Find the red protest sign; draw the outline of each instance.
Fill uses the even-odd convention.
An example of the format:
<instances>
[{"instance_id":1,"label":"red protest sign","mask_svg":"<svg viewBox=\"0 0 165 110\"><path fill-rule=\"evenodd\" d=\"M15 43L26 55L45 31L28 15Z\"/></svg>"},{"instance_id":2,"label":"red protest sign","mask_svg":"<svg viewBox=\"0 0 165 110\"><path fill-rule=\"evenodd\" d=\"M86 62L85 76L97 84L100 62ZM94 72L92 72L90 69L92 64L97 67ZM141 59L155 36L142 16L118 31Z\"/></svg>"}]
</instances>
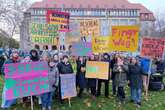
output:
<instances>
[{"instance_id":1,"label":"red protest sign","mask_svg":"<svg viewBox=\"0 0 165 110\"><path fill-rule=\"evenodd\" d=\"M141 56L145 57L154 58L162 58L164 49L164 43L162 39L147 38L143 38L143 40L141 50Z\"/></svg>"}]
</instances>

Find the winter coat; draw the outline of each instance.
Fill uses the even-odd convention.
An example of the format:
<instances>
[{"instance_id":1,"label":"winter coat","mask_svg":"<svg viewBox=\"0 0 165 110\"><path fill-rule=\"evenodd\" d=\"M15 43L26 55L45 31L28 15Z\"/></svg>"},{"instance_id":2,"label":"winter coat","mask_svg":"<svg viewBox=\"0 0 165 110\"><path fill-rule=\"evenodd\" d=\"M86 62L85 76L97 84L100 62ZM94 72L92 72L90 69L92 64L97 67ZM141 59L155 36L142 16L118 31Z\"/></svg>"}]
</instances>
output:
<instances>
[{"instance_id":1,"label":"winter coat","mask_svg":"<svg viewBox=\"0 0 165 110\"><path fill-rule=\"evenodd\" d=\"M69 62L66 64L63 62L62 62L58 64L59 73L62 74L72 74L73 72L72 66Z\"/></svg>"},{"instance_id":2,"label":"winter coat","mask_svg":"<svg viewBox=\"0 0 165 110\"><path fill-rule=\"evenodd\" d=\"M113 68L113 72L115 75L115 79L114 77L115 81L115 85L118 87L124 87L126 85L127 81L127 77L128 67L125 65L121 65L120 68L121 66L121 73L118 68L120 66L118 65L115 64Z\"/></svg>"},{"instance_id":3,"label":"winter coat","mask_svg":"<svg viewBox=\"0 0 165 110\"><path fill-rule=\"evenodd\" d=\"M56 87L58 87L59 81L59 72L57 66L53 66L55 67L49 67L48 75L49 83L49 90L51 91L55 91Z\"/></svg>"},{"instance_id":4,"label":"winter coat","mask_svg":"<svg viewBox=\"0 0 165 110\"><path fill-rule=\"evenodd\" d=\"M129 67L128 78L130 82L130 87L134 88L138 88L136 89L141 88L142 88L142 76L144 73L143 74L143 69L138 65L134 65L130 64Z\"/></svg>"},{"instance_id":5,"label":"winter coat","mask_svg":"<svg viewBox=\"0 0 165 110\"><path fill-rule=\"evenodd\" d=\"M110 66L112 70L112 72L111 76L112 74L111 79L114 80L115 78L115 73L113 71L114 66L116 62L116 59L112 59L110 64L112 64Z\"/></svg>"},{"instance_id":6,"label":"winter coat","mask_svg":"<svg viewBox=\"0 0 165 110\"><path fill-rule=\"evenodd\" d=\"M160 62L156 62L157 68L157 73L159 73L163 74L163 73L165 69L165 65L164 67L165 63L164 65L163 61L158 61Z\"/></svg>"},{"instance_id":7,"label":"winter coat","mask_svg":"<svg viewBox=\"0 0 165 110\"><path fill-rule=\"evenodd\" d=\"M81 63L80 61L77 61L77 71L76 78L77 82L76 80L78 86L81 88L85 88L87 85L87 79L85 77L85 72L83 72L82 73L81 68L85 68L86 66L86 62Z\"/></svg>"}]
</instances>

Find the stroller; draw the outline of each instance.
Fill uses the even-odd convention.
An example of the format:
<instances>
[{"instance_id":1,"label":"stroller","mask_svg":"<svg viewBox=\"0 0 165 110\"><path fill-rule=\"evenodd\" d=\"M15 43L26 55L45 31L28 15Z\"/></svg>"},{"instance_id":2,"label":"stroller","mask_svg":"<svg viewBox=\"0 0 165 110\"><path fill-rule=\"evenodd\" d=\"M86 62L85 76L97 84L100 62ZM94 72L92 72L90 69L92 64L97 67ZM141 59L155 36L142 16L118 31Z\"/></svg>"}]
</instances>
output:
<instances>
[{"instance_id":1,"label":"stroller","mask_svg":"<svg viewBox=\"0 0 165 110\"><path fill-rule=\"evenodd\" d=\"M164 85L163 78L163 74L161 73L153 73L155 74L151 74L149 86L149 90L155 91L164 90Z\"/></svg>"}]
</instances>

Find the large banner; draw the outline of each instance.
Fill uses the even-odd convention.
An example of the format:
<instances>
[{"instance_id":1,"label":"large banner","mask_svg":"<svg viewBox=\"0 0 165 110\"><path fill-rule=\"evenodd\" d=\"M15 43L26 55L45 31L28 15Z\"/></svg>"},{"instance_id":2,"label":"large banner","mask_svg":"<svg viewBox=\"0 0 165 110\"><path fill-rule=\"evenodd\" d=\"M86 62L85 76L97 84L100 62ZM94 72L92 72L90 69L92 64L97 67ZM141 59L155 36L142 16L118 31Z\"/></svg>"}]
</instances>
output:
<instances>
[{"instance_id":1,"label":"large banner","mask_svg":"<svg viewBox=\"0 0 165 110\"><path fill-rule=\"evenodd\" d=\"M46 14L47 22L47 23L52 24L58 24L59 26L59 31L66 32L70 31L69 30L69 22L70 14L65 12L61 12L53 10L47 10L47 16Z\"/></svg>"},{"instance_id":2,"label":"large banner","mask_svg":"<svg viewBox=\"0 0 165 110\"><path fill-rule=\"evenodd\" d=\"M92 49L93 53L105 53L110 52L110 43L109 45L110 41L110 37L92 37Z\"/></svg>"},{"instance_id":3,"label":"large banner","mask_svg":"<svg viewBox=\"0 0 165 110\"><path fill-rule=\"evenodd\" d=\"M74 43L72 46L72 51L71 55L74 56L88 56L92 55L92 44L89 42L76 42L78 43Z\"/></svg>"},{"instance_id":4,"label":"large banner","mask_svg":"<svg viewBox=\"0 0 165 110\"><path fill-rule=\"evenodd\" d=\"M148 38L143 38L143 40L141 50L141 56L152 58L162 58L163 57L164 47L164 43L162 39L158 39Z\"/></svg>"},{"instance_id":5,"label":"large banner","mask_svg":"<svg viewBox=\"0 0 165 110\"><path fill-rule=\"evenodd\" d=\"M101 79L108 80L109 76L109 71L110 67L109 69L109 63L105 62L90 61L87 61L86 70L86 76L84 77L89 78L96 78Z\"/></svg>"},{"instance_id":6,"label":"large banner","mask_svg":"<svg viewBox=\"0 0 165 110\"><path fill-rule=\"evenodd\" d=\"M100 36L100 29L99 20L84 20L80 21L80 32L81 36L86 36L84 37L92 36L90 37L95 36Z\"/></svg>"},{"instance_id":7,"label":"large banner","mask_svg":"<svg viewBox=\"0 0 165 110\"><path fill-rule=\"evenodd\" d=\"M5 85L6 89L5 94L5 98L9 100L18 98L27 97L25 96L39 95L46 92L49 92L48 71L48 66L46 62L31 62L29 63L19 63L5 64Z\"/></svg>"},{"instance_id":8,"label":"large banner","mask_svg":"<svg viewBox=\"0 0 165 110\"><path fill-rule=\"evenodd\" d=\"M58 25L52 24L46 24L32 23L30 27L31 39L32 42L35 43L46 44L50 44L54 45L57 44L57 38L56 38L58 35Z\"/></svg>"},{"instance_id":9,"label":"large banner","mask_svg":"<svg viewBox=\"0 0 165 110\"><path fill-rule=\"evenodd\" d=\"M77 96L76 87L76 75L74 74L66 74L64 75L60 75L60 81L61 89L60 87L61 91L61 95L62 99L65 99Z\"/></svg>"},{"instance_id":10,"label":"large banner","mask_svg":"<svg viewBox=\"0 0 165 110\"><path fill-rule=\"evenodd\" d=\"M138 42L139 30L139 26L112 26L112 36L110 40L110 45L111 51L119 51L134 52L138 50Z\"/></svg>"}]
</instances>

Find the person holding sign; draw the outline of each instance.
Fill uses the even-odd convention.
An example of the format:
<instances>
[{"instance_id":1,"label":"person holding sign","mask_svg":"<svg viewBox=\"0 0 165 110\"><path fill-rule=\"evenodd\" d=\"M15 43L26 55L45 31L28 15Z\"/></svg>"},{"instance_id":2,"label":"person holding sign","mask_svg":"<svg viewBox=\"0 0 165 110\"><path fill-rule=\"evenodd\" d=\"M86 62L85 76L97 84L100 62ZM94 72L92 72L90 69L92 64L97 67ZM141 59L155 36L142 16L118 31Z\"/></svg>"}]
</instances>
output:
<instances>
[{"instance_id":1,"label":"person holding sign","mask_svg":"<svg viewBox=\"0 0 165 110\"><path fill-rule=\"evenodd\" d=\"M117 86L118 90L117 89L117 94L119 101L119 103L124 103L125 99L125 95L124 86L126 85L127 81L127 76L128 68L125 64L124 66L123 58L119 56L117 59L117 62L114 66L113 71L115 75L115 85Z\"/></svg>"},{"instance_id":2,"label":"person holding sign","mask_svg":"<svg viewBox=\"0 0 165 110\"><path fill-rule=\"evenodd\" d=\"M64 55L61 62L58 64L59 73L64 75L65 74L73 74L73 70L72 66L69 61L69 57L66 55ZM62 97L61 96L62 96L61 93L61 85L59 82L59 93L60 95L59 94L60 98L60 102L63 103ZM60 78L60 80L61 80L61 79Z\"/></svg>"},{"instance_id":3,"label":"person holding sign","mask_svg":"<svg viewBox=\"0 0 165 110\"><path fill-rule=\"evenodd\" d=\"M53 110L51 108L52 102L52 98L55 90L58 86L59 80L59 72L57 66L54 62L52 58L50 59L49 59L48 63L49 69L48 73L49 83L49 88L50 92L42 94L41 96L42 104L42 110L46 110L47 107L48 109L49 110Z\"/></svg>"},{"instance_id":4,"label":"person holding sign","mask_svg":"<svg viewBox=\"0 0 165 110\"><path fill-rule=\"evenodd\" d=\"M88 87L89 87L91 91L92 99L94 99L95 101L96 95L96 78L89 78L88 81ZM95 58L94 54L93 56L92 54L89 59L89 61L96 61Z\"/></svg>"},{"instance_id":5,"label":"person holding sign","mask_svg":"<svg viewBox=\"0 0 165 110\"><path fill-rule=\"evenodd\" d=\"M132 58L131 61L130 65L129 66L128 78L130 83L131 95L131 102L133 102L139 106L141 106L141 102L142 90L143 81L142 80L143 69L138 65L138 60L136 58Z\"/></svg>"},{"instance_id":6,"label":"person holding sign","mask_svg":"<svg viewBox=\"0 0 165 110\"><path fill-rule=\"evenodd\" d=\"M80 97L81 98L84 88L86 88L86 80L85 76L86 68L86 61L83 57L79 57L77 61L77 78L76 76L77 81L77 85L80 89L79 94L78 92L78 97Z\"/></svg>"},{"instance_id":7,"label":"person holding sign","mask_svg":"<svg viewBox=\"0 0 165 110\"><path fill-rule=\"evenodd\" d=\"M105 85L105 97L107 97L108 99L109 95L109 86L110 72L110 58L109 54L105 53L103 56L102 62L103 61L104 62L108 62L109 64L109 76L108 80L104 80L100 79L99 78L98 83L97 96L100 96L101 92L101 85L103 81Z\"/></svg>"},{"instance_id":8,"label":"person holding sign","mask_svg":"<svg viewBox=\"0 0 165 110\"><path fill-rule=\"evenodd\" d=\"M1 107L4 109L6 109L10 107L14 104L16 104L16 99L10 100L6 100L5 98L5 94L6 88L7 90L5 83L4 86L2 96L2 102ZM16 51L12 53L11 58L10 60L9 58L9 60L5 62L5 64L16 63L20 62L18 51L17 53ZM13 68L12 67L12 69L13 69Z\"/></svg>"}]
</instances>

